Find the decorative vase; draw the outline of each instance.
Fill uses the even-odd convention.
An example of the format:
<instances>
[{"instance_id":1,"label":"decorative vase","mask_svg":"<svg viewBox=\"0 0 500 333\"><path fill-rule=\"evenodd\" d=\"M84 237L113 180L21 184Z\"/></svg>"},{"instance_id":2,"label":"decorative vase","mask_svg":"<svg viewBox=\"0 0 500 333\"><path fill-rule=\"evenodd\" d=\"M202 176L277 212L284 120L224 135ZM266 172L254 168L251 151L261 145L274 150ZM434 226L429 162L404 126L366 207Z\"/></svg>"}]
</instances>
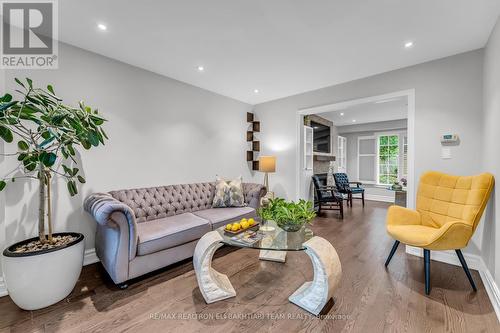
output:
<instances>
[{"instance_id":1,"label":"decorative vase","mask_svg":"<svg viewBox=\"0 0 500 333\"><path fill-rule=\"evenodd\" d=\"M305 223L305 222L301 223L282 223L279 227L288 232L296 232L301 230Z\"/></svg>"},{"instance_id":2,"label":"decorative vase","mask_svg":"<svg viewBox=\"0 0 500 333\"><path fill-rule=\"evenodd\" d=\"M2 264L7 288L9 295L16 305L25 310L34 310L43 308L56 303L62 300L71 293L79 277L83 265L84 249L84 236L79 233L66 232L53 234L57 236L71 235L77 238L72 242L60 247L33 252L17 253L12 250L19 245L26 244L39 238L32 238L17 243L5 249L3 253Z\"/></svg>"}]
</instances>

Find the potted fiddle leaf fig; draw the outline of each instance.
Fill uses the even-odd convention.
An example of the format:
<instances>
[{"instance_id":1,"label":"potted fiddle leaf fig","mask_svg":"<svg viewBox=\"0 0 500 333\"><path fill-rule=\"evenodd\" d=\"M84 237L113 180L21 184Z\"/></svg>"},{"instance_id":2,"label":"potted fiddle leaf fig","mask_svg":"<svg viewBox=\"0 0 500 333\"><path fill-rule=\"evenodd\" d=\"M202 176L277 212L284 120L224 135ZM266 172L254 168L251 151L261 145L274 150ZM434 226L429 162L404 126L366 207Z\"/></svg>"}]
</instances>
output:
<instances>
[{"instance_id":1,"label":"potted fiddle leaf fig","mask_svg":"<svg viewBox=\"0 0 500 333\"><path fill-rule=\"evenodd\" d=\"M86 183L77 165L76 153L79 147L89 149L103 145L107 137L101 125L106 121L98 112L82 102L76 107L66 105L56 94L53 87L49 85L44 89L35 87L29 77L24 81L17 79L19 99L15 100L11 94L5 93L0 99L0 137L6 144L4 158L17 158L18 166L12 172L0 178L0 191L8 189L11 183L19 179L34 179L38 184L38 236L15 243L4 250L2 258L2 265L8 292L13 301L20 307L27 310L38 309L55 303L66 297L74 287L82 268L84 248L83 234L71 232L53 233L52 208L52 186L54 178L61 177L66 181L68 193L72 196L78 194L78 184Z\"/></svg>"}]
</instances>

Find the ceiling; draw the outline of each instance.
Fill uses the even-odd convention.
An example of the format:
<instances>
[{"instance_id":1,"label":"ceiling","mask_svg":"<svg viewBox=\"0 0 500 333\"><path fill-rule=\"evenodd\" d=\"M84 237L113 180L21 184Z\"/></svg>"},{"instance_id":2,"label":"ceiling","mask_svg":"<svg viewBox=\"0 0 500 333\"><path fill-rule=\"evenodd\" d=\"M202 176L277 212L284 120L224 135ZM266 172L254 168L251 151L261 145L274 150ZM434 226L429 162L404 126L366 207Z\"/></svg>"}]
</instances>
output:
<instances>
[{"instance_id":1,"label":"ceiling","mask_svg":"<svg viewBox=\"0 0 500 333\"><path fill-rule=\"evenodd\" d=\"M360 124L377 122L403 119L407 118L407 97L400 97L395 99L382 100L377 102L373 102L354 106L341 110L324 113L319 113L318 115L329 120L333 121L335 126L342 126Z\"/></svg>"},{"instance_id":2,"label":"ceiling","mask_svg":"<svg viewBox=\"0 0 500 333\"><path fill-rule=\"evenodd\" d=\"M67 43L251 104L255 104L455 54L483 47L500 12L500 0L379 0L375 1L315 0L209 0L130 1L116 0L59 0L59 39ZM414 41L414 46L407 50L403 46L406 41ZM96 28L99 23L107 25L106 32ZM197 71L198 66L204 66L204 72Z\"/></svg>"}]
</instances>

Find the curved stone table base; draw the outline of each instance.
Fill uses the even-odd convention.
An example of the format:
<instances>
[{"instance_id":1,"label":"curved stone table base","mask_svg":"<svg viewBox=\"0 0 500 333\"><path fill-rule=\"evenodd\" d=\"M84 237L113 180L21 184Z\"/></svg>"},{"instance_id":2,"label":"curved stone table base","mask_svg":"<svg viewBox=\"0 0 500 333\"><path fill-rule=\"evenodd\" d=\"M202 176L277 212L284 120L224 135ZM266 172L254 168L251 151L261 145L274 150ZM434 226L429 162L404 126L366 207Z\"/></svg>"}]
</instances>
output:
<instances>
[{"instance_id":1,"label":"curved stone table base","mask_svg":"<svg viewBox=\"0 0 500 333\"><path fill-rule=\"evenodd\" d=\"M236 293L227 276L218 272L211 267L212 258L216 250L221 246L222 237L220 235L217 231L212 231L205 234L198 242L195 249L193 259L193 264L196 275L199 288L206 302L211 303L236 296Z\"/></svg>"},{"instance_id":2,"label":"curved stone table base","mask_svg":"<svg viewBox=\"0 0 500 333\"><path fill-rule=\"evenodd\" d=\"M333 297L333 293L339 284L342 272L341 265L337 252L329 242L323 238L316 236L304 243L305 251L311 259L313 265L314 273L313 281L306 282L289 297L289 301L293 303L315 315L319 315L329 300Z\"/></svg>"}]
</instances>

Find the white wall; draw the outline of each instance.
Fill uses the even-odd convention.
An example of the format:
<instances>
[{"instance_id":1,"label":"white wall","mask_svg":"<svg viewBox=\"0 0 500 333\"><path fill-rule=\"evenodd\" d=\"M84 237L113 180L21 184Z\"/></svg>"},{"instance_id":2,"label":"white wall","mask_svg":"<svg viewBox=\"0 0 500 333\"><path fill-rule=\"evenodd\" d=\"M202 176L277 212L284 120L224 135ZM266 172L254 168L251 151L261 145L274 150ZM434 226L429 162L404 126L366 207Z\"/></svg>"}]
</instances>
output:
<instances>
[{"instance_id":1,"label":"white wall","mask_svg":"<svg viewBox=\"0 0 500 333\"><path fill-rule=\"evenodd\" d=\"M277 194L293 198L296 193L297 153L296 114L299 109L328 104L409 89L415 89L416 95L415 126L415 182L426 170L438 170L454 174L474 174L483 170L480 165L481 155L480 147L482 141L480 136L482 125L482 80L483 50L478 50L390 72L265 103L256 106L256 112L268 129L261 133L264 153L272 153L277 155L278 170L273 177L274 190ZM453 149L453 158L449 160L440 159L441 146L438 138L445 131L460 134L461 144ZM479 229L467 251L477 254L482 234Z\"/></svg>"},{"instance_id":2,"label":"white wall","mask_svg":"<svg viewBox=\"0 0 500 333\"><path fill-rule=\"evenodd\" d=\"M489 204L485 215L483 239L484 246L482 255L488 269L494 277L497 286L500 286L500 226L497 226L498 221L496 215L500 210L500 196L497 192L500 185L500 157L498 145L499 138L498 137L499 133L498 128L500 124L500 18L492 33L485 49L484 68L484 103L483 136L483 169L494 174L496 179L497 185Z\"/></svg>"},{"instance_id":3,"label":"white wall","mask_svg":"<svg viewBox=\"0 0 500 333\"><path fill-rule=\"evenodd\" d=\"M57 92L68 103L75 104L81 99L98 108L108 120L105 127L110 139L105 146L87 151L81 149L83 162L80 166L87 181L82 187L78 196L70 198L62 179L54 189L54 210L55 231L78 231L85 235L87 248L94 248L94 222L82 209L82 203L85 197L91 193L116 189L209 181L215 180L216 174L229 177L242 175L247 182L253 177L246 161L246 112L252 109L250 105L231 99L67 45L61 44L59 50L59 70L7 71L5 79L9 92L14 89L14 77L31 77L37 85L53 84ZM29 236L36 234L36 214L37 200L35 183L19 181L8 187L7 192L5 225L8 244ZM9 151L16 149L14 144L5 148Z\"/></svg>"}]
</instances>

